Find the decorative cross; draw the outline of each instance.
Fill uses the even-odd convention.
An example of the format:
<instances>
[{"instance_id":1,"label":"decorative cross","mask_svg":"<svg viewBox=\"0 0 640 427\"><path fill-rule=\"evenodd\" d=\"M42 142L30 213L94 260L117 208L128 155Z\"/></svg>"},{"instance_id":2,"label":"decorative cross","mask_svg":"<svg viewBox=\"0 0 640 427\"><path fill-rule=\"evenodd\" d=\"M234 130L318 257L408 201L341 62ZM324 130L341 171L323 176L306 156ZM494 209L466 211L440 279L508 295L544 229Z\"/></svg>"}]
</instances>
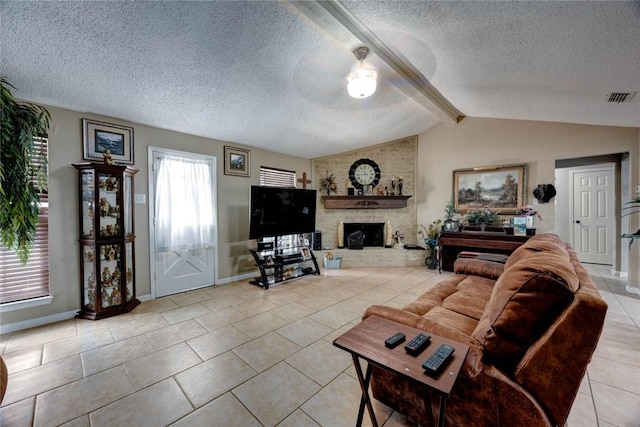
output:
<instances>
[{"instance_id":1,"label":"decorative cross","mask_svg":"<svg viewBox=\"0 0 640 427\"><path fill-rule=\"evenodd\" d=\"M311 183L312 182L311 180L307 180L306 172L303 172L302 177L302 178L297 180L297 182L301 182L302 184L302 188L305 189L306 189L306 185Z\"/></svg>"}]
</instances>

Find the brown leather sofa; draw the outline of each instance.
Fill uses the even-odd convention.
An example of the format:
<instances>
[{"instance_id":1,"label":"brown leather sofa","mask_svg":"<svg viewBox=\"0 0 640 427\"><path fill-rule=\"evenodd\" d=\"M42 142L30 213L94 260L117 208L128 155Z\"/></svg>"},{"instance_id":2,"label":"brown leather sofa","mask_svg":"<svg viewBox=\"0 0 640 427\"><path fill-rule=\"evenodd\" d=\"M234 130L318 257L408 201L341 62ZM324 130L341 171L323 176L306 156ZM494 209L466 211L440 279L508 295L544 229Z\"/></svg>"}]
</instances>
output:
<instances>
[{"instance_id":1,"label":"brown leather sofa","mask_svg":"<svg viewBox=\"0 0 640 427\"><path fill-rule=\"evenodd\" d=\"M511 255L504 264L472 258L458 259L454 267L455 274L446 278L403 309L376 305L367 309L362 319L374 315L389 319L467 344L470 349L448 402L446 412L446 426L563 426L566 420L601 333L607 308L594 283L570 246L554 234L541 234L531 238ZM436 425L440 397L426 388L387 371L373 367L371 385L374 397L423 426Z\"/></svg>"},{"instance_id":2,"label":"brown leather sofa","mask_svg":"<svg viewBox=\"0 0 640 427\"><path fill-rule=\"evenodd\" d=\"M8 380L8 373L6 365L4 361L0 355L0 403L1 403L4 397L6 391Z\"/></svg>"}]
</instances>

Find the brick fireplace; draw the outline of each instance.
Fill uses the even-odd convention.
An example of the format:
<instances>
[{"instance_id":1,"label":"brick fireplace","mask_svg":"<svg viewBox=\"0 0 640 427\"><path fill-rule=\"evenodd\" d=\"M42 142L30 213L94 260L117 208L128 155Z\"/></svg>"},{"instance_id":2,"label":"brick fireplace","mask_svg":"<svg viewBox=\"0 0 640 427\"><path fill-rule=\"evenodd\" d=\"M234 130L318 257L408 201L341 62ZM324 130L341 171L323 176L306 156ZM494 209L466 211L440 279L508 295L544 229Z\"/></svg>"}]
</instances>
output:
<instances>
[{"instance_id":1,"label":"brick fireplace","mask_svg":"<svg viewBox=\"0 0 640 427\"><path fill-rule=\"evenodd\" d=\"M352 164L360 159L371 159L379 165L381 172L380 183L373 189L374 193L381 187L390 186L391 180L403 177L403 194L409 196L406 207L394 208L326 208L319 191L317 197L316 227L322 234L322 250L331 250L335 255L343 257L342 266L367 266L371 265L388 266L423 265L425 253L421 250L410 250L385 248L385 236L383 230L381 246L364 246L364 250L350 250L346 248L346 236L338 234L339 224L359 223L364 224L385 224L389 221L392 233L398 231L404 235L403 243L415 245L418 240L416 210L414 193L417 152L417 135L378 145L313 160L313 187L317 188L322 177L334 175L337 191L331 195L348 196L349 171ZM344 242L344 249L338 248L340 241ZM378 234L379 232L364 232L365 235ZM322 252L316 251L317 257L322 257Z\"/></svg>"}]
</instances>

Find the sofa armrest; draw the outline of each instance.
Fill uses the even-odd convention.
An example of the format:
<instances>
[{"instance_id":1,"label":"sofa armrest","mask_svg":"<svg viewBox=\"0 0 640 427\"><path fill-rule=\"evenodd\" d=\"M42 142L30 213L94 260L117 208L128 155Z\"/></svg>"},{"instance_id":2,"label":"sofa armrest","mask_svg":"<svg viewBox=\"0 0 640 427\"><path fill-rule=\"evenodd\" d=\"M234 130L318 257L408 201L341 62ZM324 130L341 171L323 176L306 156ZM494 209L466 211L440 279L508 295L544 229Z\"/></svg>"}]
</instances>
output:
<instances>
[{"instance_id":1,"label":"sofa armrest","mask_svg":"<svg viewBox=\"0 0 640 427\"><path fill-rule=\"evenodd\" d=\"M389 306L373 305L366 310L362 317L362 321L371 316L377 316L440 336L446 338L469 345L470 349L462 368L461 375L471 377L478 375L482 370L482 350L478 342L466 334L441 322L435 321L401 309Z\"/></svg>"},{"instance_id":2,"label":"sofa armrest","mask_svg":"<svg viewBox=\"0 0 640 427\"><path fill-rule=\"evenodd\" d=\"M389 306L373 305L366 310L362 317L362 321L371 316L377 316L403 324L412 327L417 328L423 319L421 316L405 310Z\"/></svg>"},{"instance_id":3,"label":"sofa armrest","mask_svg":"<svg viewBox=\"0 0 640 427\"><path fill-rule=\"evenodd\" d=\"M504 270L504 264L502 263L473 258L458 258L454 264L454 272L457 274L473 275L483 277L490 279L497 280Z\"/></svg>"}]
</instances>

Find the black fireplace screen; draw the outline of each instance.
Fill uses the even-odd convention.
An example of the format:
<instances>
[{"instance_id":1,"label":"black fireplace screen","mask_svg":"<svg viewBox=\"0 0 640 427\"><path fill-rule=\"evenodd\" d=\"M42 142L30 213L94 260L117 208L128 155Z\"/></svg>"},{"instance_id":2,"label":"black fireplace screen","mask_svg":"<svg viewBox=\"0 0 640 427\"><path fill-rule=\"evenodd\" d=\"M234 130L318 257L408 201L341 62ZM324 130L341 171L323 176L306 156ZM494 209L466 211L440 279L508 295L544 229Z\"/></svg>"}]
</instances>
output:
<instances>
[{"instance_id":1,"label":"black fireplace screen","mask_svg":"<svg viewBox=\"0 0 640 427\"><path fill-rule=\"evenodd\" d=\"M384 247L384 223L344 223L343 234L344 242L346 243L348 238L351 234L359 231L364 234L363 247Z\"/></svg>"}]
</instances>

